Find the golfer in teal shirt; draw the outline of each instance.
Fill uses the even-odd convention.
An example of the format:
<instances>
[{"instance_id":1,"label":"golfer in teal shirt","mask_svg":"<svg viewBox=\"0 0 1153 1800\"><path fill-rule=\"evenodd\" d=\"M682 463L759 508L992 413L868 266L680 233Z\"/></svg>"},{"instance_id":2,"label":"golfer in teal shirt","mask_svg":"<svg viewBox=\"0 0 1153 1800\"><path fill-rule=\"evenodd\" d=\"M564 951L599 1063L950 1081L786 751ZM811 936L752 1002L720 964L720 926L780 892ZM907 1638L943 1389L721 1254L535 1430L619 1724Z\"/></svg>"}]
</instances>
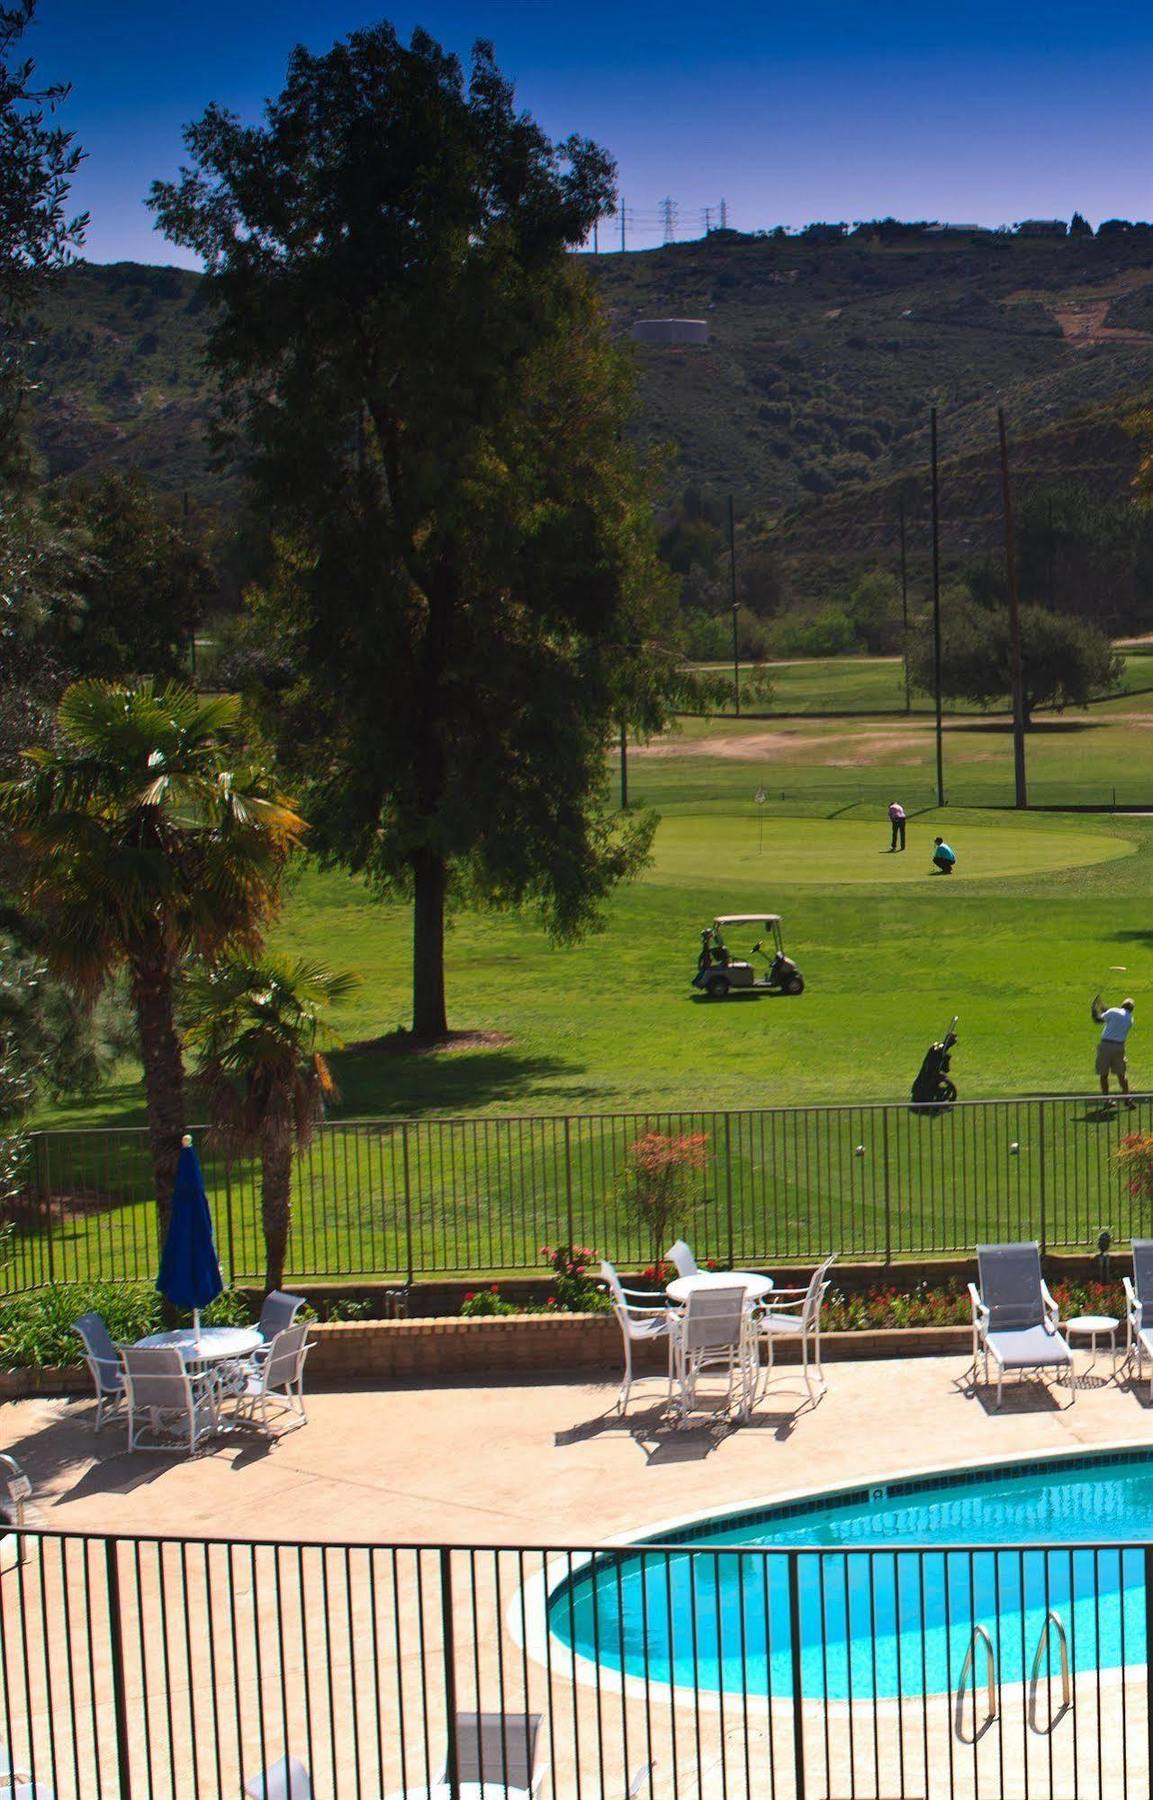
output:
<instances>
[{"instance_id":1,"label":"golfer in teal shirt","mask_svg":"<svg viewBox=\"0 0 1153 1800\"><path fill-rule=\"evenodd\" d=\"M932 861L939 872L946 875L951 875L956 861L955 853L942 838L938 837L934 841L935 846Z\"/></svg>"}]
</instances>

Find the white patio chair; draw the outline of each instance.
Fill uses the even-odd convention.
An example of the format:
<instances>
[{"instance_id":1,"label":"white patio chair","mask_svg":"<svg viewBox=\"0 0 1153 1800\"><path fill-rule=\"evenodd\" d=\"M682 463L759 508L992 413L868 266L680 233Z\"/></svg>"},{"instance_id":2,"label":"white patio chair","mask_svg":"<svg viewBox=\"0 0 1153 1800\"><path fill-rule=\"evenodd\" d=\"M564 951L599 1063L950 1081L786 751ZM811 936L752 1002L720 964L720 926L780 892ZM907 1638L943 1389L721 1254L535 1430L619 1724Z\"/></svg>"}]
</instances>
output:
<instances>
[{"instance_id":1,"label":"white patio chair","mask_svg":"<svg viewBox=\"0 0 1153 1800\"><path fill-rule=\"evenodd\" d=\"M690 1248L684 1240L679 1239L665 1252L665 1260L673 1263L676 1268L678 1277L690 1277L700 1274L699 1266Z\"/></svg>"},{"instance_id":2,"label":"white patio chair","mask_svg":"<svg viewBox=\"0 0 1153 1800\"><path fill-rule=\"evenodd\" d=\"M1135 1354L1137 1379L1141 1378L1144 1358L1147 1353L1151 1359L1150 1398L1153 1403L1153 1239L1134 1238L1132 1242L1133 1276L1123 1278L1126 1303L1126 1362L1132 1364Z\"/></svg>"},{"instance_id":3,"label":"white patio chair","mask_svg":"<svg viewBox=\"0 0 1153 1800\"><path fill-rule=\"evenodd\" d=\"M281 1330L267 1348L266 1353L244 1370L242 1387L236 1395L236 1416L256 1420L258 1414L261 1428L270 1430L269 1409L294 1414L299 1426L308 1422L303 1399L303 1368L306 1355L311 1346L306 1340L309 1327L305 1324Z\"/></svg>"},{"instance_id":4,"label":"white patio chair","mask_svg":"<svg viewBox=\"0 0 1153 1800\"><path fill-rule=\"evenodd\" d=\"M599 1271L612 1299L613 1309L622 1333L625 1362L624 1377L618 1395L618 1408L623 1413L626 1409L634 1377L632 1358L634 1343L666 1338L668 1346L667 1399L671 1400L673 1387L676 1331L679 1316L650 1292L624 1289L614 1265L602 1260Z\"/></svg>"},{"instance_id":5,"label":"white patio chair","mask_svg":"<svg viewBox=\"0 0 1153 1800\"><path fill-rule=\"evenodd\" d=\"M177 1442L145 1447L195 1450L200 1441L219 1430L218 1403L219 1379L211 1369L191 1374L177 1348L138 1348L126 1346L121 1351L125 1376L128 1417L128 1449L137 1449L140 1429L136 1421L143 1417L153 1435L175 1438Z\"/></svg>"},{"instance_id":6,"label":"white patio chair","mask_svg":"<svg viewBox=\"0 0 1153 1800\"><path fill-rule=\"evenodd\" d=\"M506 1797L537 1795L548 1764L537 1762L541 1722L540 1713L456 1713L454 1723L454 1755L457 1785L474 1784L505 1789ZM451 1781L448 1756L436 1781L436 1785L446 1785Z\"/></svg>"},{"instance_id":7,"label":"white patio chair","mask_svg":"<svg viewBox=\"0 0 1153 1800\"><path fill-rule=\"evenodd\" d=\"M726 1407L731 1409L735 1381L740 1391L739 1416L746 1416L755 1390L756 1344L746 1290L742 1287L719 1287L693 1291L684 1309L675 1338L679 1387L679 1405L682 1418L695 1408L698 1376L709 1370L723 1370L727 1375Z\"/></svg>"},{"instance_id":8,"label":"white patio chair","mask_svg":"<svg viewBox=\"0 0 1153 1800\"><path fill-rule=\"evenodd\" d=\"M71 1328L80 1338L84 1347L84 1359L94 1380L97 1403L95 1430L101 1429L105 1416L117 1410L125 1397L124 1374L119 1352L99 1314L90 1312L77 1319Z\"/></svg>"},{"instance_id":9,"label":"white patio chair","mask_svg":"<svg viewBox=\"0 0 1153 1800\"><path fill-rule=\"evenodd\" d=\"M267 1347L276 1337L295 1323L296 1316L305 1303L304 1298L274 1289L264 1299L256 1328Z\"/></svg>"},{"instance_id":10,"label":"white patio chair","mask_svg":"<svg viewBox=\"0 0 1153 1800\"><path fill-rule=\"evenodd\" d=\"M819 1265L805 1288L774 1288L756 1317L758 1345L763 1342L767 1347L763 1384L767 1386L774 1364L774 1346L777 1341L799 1341L804 1379L808 1393L812 1398L814 1373L821 1392L827 1388L821 1361L821 1309L830 1285L827 1274L837 1256L834 1252Z\"/></svg>"},{"instance_id":11,"label":"white patio chair","mask_svg":"<svg viewBox=\"0 0 1153 1800\"><path fill-rule=\"evenodd\" d=\"M245 1781L244 1793L248 1800L317 1800L308 1770L296 1757L286 1755L260 1773Z\"/></svg>"},{"instance_id":12,"label":"white patio chair","mask_svg":"<svg viewBox=\"0 0 1153 1800\"><path fill-rule=\"evenodd\" d=\"M1072 1360L1068 1344L1058 1331L1059 1310L1041 1275L1039 1246L1034 1242L977 1246L979 1289L971 1282L967 1285L973 1311L973 1378L975 1382L978 1358L983 1355L985 1382L988 1386L990 1355L998 1370L996 1408L1001 1406L1004 1374L1007 1368L1020 1371L1071 1370ZM1075 1398L1075 1387L1070 1382L1070 1405Z\"/></svg>"}]
</instances>

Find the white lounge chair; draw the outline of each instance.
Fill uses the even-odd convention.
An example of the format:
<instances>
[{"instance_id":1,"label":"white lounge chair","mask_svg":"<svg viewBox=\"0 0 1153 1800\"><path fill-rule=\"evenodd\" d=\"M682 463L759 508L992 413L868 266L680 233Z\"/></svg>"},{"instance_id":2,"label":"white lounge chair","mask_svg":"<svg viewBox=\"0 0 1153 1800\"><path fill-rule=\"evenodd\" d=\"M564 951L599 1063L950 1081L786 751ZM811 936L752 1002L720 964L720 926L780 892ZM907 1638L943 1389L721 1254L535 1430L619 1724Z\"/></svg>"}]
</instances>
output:
<instances>
[{"instance_id":1,"label":"white lounge chair","mask_svg":"<svg viewBox=\"0 0 1153 1800\"><path fill-rule=\"evenodd\" d=\"M269 1410L293 1413L299 1425L308 1422L303 1399L303 1366L310 1344L306 1341L309 1327L305 1324L280 1331L268 1346L266 1351L250 1364L244 1365L244 1384L236 1398L236 1416L256 1421L266 1430L270 1429Z\"/></svg>"},{"instance_id":2,"label":"white lounge chair","mask_svg":"<svg viewBox=\"0 0 1153 1800\"><path fill-rule=\"evenodd\" d=\"M672 1262L676 1268L678 1277L691 1277L700 1273L699 1266L690 1248L684 1240L679 1239L665 1252L665 1260Z\"/></svg>"},{"instance_id":3,"label":"white lounge chair","mask_svg":"<svg viewBox=\"0 0 1153 1800\"><path fill-rule=\"evenodd\" d=\"M1131 1365L1135 1355L1137 1379L1141 1378L1144 1357L1147 1353L1151 1359L1150 1398L1153 1403L1153 1239L1133 1238L1132 1243L1133 1277L1124 1277L1126 1304L1127 1360Z\"/></svg>"},{"instance_id":4,"label":"white lounge chair","mask_svg":"<svg viewBox=\"0 0 1153 1800\"><path fill-rule=\"evenodd\" d=\"M121 1350L127 1394L128 1422L128 1449L136 1450L141 1427L136 1421L143 1419L154 1436L177 1440L147 1447L194 1451L199 1443L219 1429L218 1405L219 1385L217 1376L209 1370L192 1375L177 1348L138 1348L126 1346Z\"/></svg>"},{"instance_id":5,"label":"white lounge chair","mask_svg":"<svg viewBox=\"0 0 1153 1800\"><path fill-rule=\"evenodd\" d=\"M968 1286L973 1312L973 1376L975 1381L978 1358L983 1356L985 1381L988 1386L990 1356L997 1367L997 1408L1001 1406L1004 1371L1072 1370L1072 1359L1068 1344L1058 1330L1059 1310L1041 1275L1039 1246L1034 1242L977 1246L979 1290L971 1281ZM1070 1384L1071 1405L1076 1389Z\"/></svg>"},{"instance_id":6,"label":"white lounge chair","mask_svg":"<svg viewBox=\"0 0 1153 1800\"><path fill-rule=\"evenodd\" d=\"M124 1374L119 1352L99 1314L91 1311L75 1321L71 1329L80 1337L84 1347L85 1359L95 1385L97 1404L95 1431L101 1430L105 1415L117 1411L125 1396Z\"/></svg>"},{"instance_id":7,"label":"white lounge chair","mask_svg":"<svg viewBox=\"0 0 1153 1800\"><path fill-rule=\"evenodd\" d=\"M695 1408L698 1376L710 1370L723 1370L727 1376L726 1407L731 1409L735 1383L739 1391L738 1416L746 1416L755 1391L757 1355L753 1318L744 1286L700 1289L692 1293L684 1309L675 1336L680 1409L682 1418Z\"/></svg>"},{"instance_id":8,"label":"white lounge chair","mask_svg":"<svg viewBox=\"0 0 1153 1800\"><path fill-rule=\"evenodd\" d=\"M626 1409L634 1378L632 1358L634 1344L665 1338L668 1346L667 1399L671 1399L674 1373L675 1334L678 1315L650 1292L624 1289L614 1265L602 1260L600 1267L601 1277L608 1289L613 1303L613 1309L622 1333L625 1360L624 1377L618 1395L618 1406L622 1414Z\"/></svg>"},{"instance_id":9,"label":"white lounge chair","mask_svg":"<svg viewBox=\"0 0 1153 1800\"><path fill-rule=\"evenodd\" d=\"M757 1341L767 1346L764 1378L766 1386L773 1368L775 1342L786 1340L800 1343L804 1379L808 1393L812 1396L814 1374L822 1393L826 1387L821 1360L821 1309L830 1284L826 1274L837 1257L835 1252L822 1261L805 1288L775 1287L756 1316Z\"/></svg>"},{"instance_id":10,"label":"white lounge chair","mask_svg":"<svg viewBox=\"0 0 1153 1800\"><path fill-rule=\"evenodd\" d=\"M457 1783L505 1789L506 1800L537 1795L547 1764L537 1762L541 1722L540 1713L457 1713L454 1720L453 1749ZM451 1781L448 1755L436 1781L437 1785L447 1785Z\"/></svg>"},{"instance_id":11,"label":"white lounge chair","mask_svg":"<svg viewBox=\"0 0 1153 1800\"><path fill-rule=\"evenodd\" d=\"M249 1800L317 1800L308 1770L296 1757L286 1755L257 1775L245 1781L244 1792Z\"/></svg>"}]
</instances>

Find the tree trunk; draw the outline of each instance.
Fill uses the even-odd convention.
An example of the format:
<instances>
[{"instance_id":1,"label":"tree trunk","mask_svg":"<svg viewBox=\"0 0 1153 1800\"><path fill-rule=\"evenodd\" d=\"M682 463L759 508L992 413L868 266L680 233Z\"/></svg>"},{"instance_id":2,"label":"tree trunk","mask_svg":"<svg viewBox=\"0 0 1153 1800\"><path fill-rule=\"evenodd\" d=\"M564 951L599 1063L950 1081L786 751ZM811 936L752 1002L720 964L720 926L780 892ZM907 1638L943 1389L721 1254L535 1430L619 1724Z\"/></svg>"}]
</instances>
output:
<instances>
[{"instance_id":1,"label":"tree trunk","mask_svg":"<svg viewBox=\"0 0 1153 1800\"><path fill-rule=\"evenodd\" d=\"M412 863L414 882L413 974L413 1031L418 1039L425 1040L443 1036L447 1030L444 967L444 921L447 874L444 859L434 851L424 848L413 852Z\"/></svg>"},{"instance_id":2,"label":"tree trunk","mask_svg":"<svg viewBox=\"0 0 1153 1800\"><path fill-rule=\"evenodd\" d=\"M145 1085L151 1155L161 1244L167 1231L175 1176L184 1130L184 1070L180 1040L174 1023L173 971L162 953L136 960L131 967L131 988L138 1030Z\"/></svg>"},{"instance_id":3,"label":"tree trunk","mask_svg":"<svg viewBox=\"0 0 1153 1800\"><path fill-rule=\"evenodd\" d=\"M266 1256L265 1289L266 1294L283 1286L291 1212L291 1197L293 1150L291 1124L286 1120L267 1121L261 1135L262 1202L262 1224Z\"/></svg>"}]
</instances>

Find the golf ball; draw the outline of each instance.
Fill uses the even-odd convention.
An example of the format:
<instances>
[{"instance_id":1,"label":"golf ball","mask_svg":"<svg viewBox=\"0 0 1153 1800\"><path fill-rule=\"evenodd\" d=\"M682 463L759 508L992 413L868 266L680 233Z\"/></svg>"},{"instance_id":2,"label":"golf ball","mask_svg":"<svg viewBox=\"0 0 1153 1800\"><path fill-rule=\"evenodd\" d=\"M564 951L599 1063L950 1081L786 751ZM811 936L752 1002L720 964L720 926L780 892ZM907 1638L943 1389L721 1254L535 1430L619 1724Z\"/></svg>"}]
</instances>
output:
<instances>
[{"instance_id":1,"label":"golf ball","mask_svg":"<svg viewBox=\"0 0 1153 1800\"><path fill-rule=\"evenodd\" d=\"M862 1144L858 1144L855 1149L855 1154L862 1157L865 1153L865 1146Z\"/></svg>"},{"instance_id":2,"label":"golf ball","mask_svg":"<svg viewBox=\"0 0 1153 1800\"><path fill-rule=\"evenodd\" d=\"M1020 1149L1019 1142L1013 1141L1009 1146L1009 1154L1018 1154Z\"/></svg>"}]
</instances>

